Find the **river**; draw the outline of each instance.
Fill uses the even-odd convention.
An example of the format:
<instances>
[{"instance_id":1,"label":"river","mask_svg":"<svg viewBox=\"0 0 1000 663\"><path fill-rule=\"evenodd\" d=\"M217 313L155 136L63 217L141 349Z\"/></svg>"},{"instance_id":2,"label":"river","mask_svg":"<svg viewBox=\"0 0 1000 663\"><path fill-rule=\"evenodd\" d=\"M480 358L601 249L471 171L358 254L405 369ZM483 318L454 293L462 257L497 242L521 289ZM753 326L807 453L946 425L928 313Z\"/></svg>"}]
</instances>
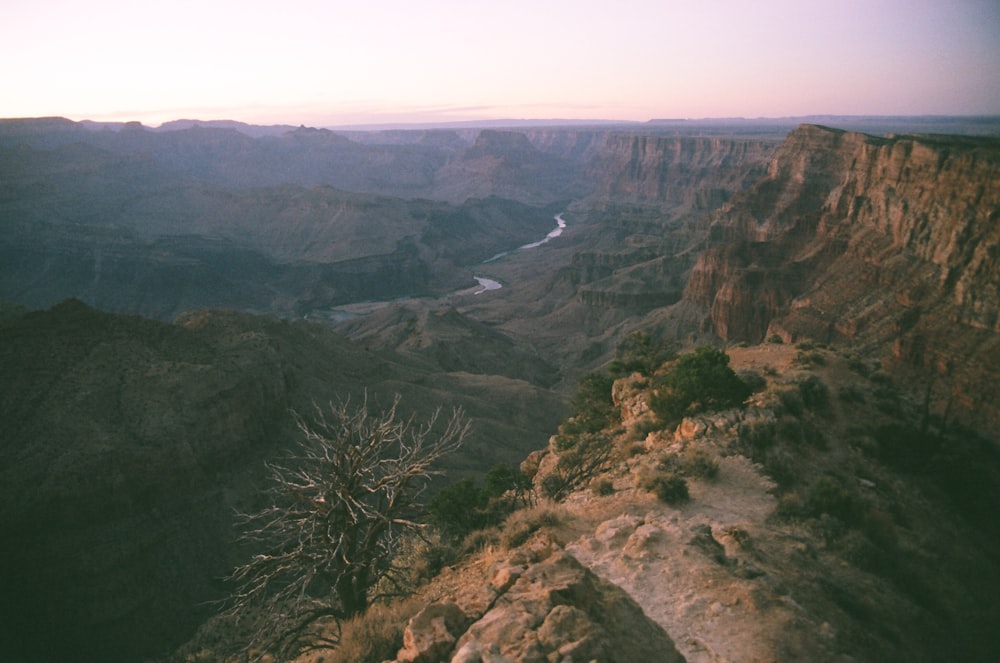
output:
<instances>
[{"instance_id":1,"label":"river","mask_svg":"<svg viewBox=\"0 0 1000 663\"><path fill-rule=\"evenodd\" d=\"M566 223L563 217L563 213L559 213L554 218L558 226L549 232L544 238L538 241L523 245L511 251L501 252L486 260L481 264L487 264L502 258L510 254L518 251L540 247L541 246L562 234L566 227ZM480 289L476 290L473 294L477 295L489 291L497 290L502 288L502 284L495 280L484 277L476 276L473 278L480 284Z\"/></svg>"}]
</instances>

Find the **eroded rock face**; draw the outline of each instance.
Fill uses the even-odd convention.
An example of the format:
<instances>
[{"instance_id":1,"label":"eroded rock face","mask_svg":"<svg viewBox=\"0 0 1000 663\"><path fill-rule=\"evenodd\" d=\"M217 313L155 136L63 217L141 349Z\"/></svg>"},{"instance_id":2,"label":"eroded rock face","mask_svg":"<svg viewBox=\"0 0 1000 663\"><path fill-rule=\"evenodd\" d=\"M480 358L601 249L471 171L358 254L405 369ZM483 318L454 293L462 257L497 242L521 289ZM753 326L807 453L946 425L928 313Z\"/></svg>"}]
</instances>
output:
<instances>
[{"instance_id":1,"label":"eroded rock face","mask_svg":"<svg viewBox=\"0 0 1000 663\"><path fill-rule=\"evenodd\" d=\"M997 423L1000 394L986 376L1000 370L1000 262L1000 141L944 136L876 137L807 125L792 133L778 151L765 176L715 215L710 231L710 245L698 258L684 291L685 300L703 307L709 326L725 340L758 342L775 333L790 342L802 337L825 342L846 340L876 348L893 347L892 355L881 358L900 369L915 369L921 382L942 381L937 398L942 410L952 405L982 416L982 423Z\"/></svg>"},{"instance_id":2,"label":"eroded rock face","mask_svg":"<svg viewBox=\"0 0 1000 663\"><path fill-rule=\"evenodd\" d=\"M395 659L399 663L428 663L435 661L470 663L589 661L625 662L657 660L667 662L684 660L662 628L647 618L635 602L621 589L597 577L567 553L543 542L538 542L495 567L488 584L478 588L470 588L453 602L434 603L410 620L405 632L403 648Z\"/></svg>"}]
</instances>

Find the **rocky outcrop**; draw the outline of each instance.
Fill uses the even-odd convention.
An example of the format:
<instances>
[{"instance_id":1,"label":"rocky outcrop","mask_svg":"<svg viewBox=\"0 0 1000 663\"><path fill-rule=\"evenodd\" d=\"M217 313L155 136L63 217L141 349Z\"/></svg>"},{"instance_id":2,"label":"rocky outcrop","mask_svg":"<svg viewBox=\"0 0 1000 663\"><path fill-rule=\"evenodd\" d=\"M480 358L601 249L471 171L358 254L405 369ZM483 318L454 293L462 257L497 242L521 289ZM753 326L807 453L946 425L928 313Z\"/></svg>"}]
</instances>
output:
<instances>
[{"instance_id":1,"label":"rocky outcrop","mask_svg":"<svg viewBox=\"0 0 1000 663\"><path fill-rule=\"evenodd\" d=\"M708 246L698 259L685 290L685 299L704 307L709 325L722 339L758 341L773 333L790 340L806 336L821 341L847 340L871 348L894 348L886 360L924 373L921 382L935 381L934 374L949 384L938 396L942 410L955 403L996 423L999 415L989 402L1000 402L1000 394L985 375L1000 369L997 335L1000 331L1000 144L996 139L934 136L891 136L882 138L806 125L791 134L770 164L767 175L715 214Z\"/></svg>"},{"instance_id":2,"label":"rocky outcrop","mask_svg":"<svg viewBox=\"0 0 1000 663\"><path fill-rule=\"evenodd\" d=\"M486 584L468 587L454 599L429 605L409 621L404 634L404 646L397 655L396 663L435 663L441 661L456 663L518 663L580 661L600 661L610 663L641 661L679 662L684 660L662 628L647 618L637 604L621 589L599 578L567 553L547 542L537 540L494 567Z\"/></svg>"}]
</instances>

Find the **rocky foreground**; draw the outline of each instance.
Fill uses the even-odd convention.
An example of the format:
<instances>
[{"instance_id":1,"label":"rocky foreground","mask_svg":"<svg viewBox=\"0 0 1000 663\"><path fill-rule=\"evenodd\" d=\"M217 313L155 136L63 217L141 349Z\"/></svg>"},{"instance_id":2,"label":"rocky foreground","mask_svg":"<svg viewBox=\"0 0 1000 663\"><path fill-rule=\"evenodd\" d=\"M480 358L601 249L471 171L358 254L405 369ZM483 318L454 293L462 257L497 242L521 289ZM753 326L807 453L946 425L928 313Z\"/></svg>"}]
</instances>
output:
<instances>
[{"instance_id":1,"label":"rocky foreground","mask_svg":"<svg viewBox=\"0 0 1000 663\"><path fill-rule=\"evenodd\" d=\"M560 502L540 499L534 506L514 512L501 527L473 534L470 555L445 569L414 596L345 625L341 649L300 660L482 663L561 661L988 661L997 647L998 531L989 510L998 504L996 454L972 434L937 421L934 429L948 448L920 449L919 428L908 428L910 448L900 457L887 432L907 426L921 410L879 372L826 348L769 344L729 350L734 369L755 379L756 391L745 408L693 416L665 429L653 423L647 379L638 374L617 380L613 394L623 419L612 430L616 454L606 468ZM643 478L667 471L685 478L688 497L666 501L648 490ZM552 446L524 462L539 489L559 452ZM204 643L187 647L185 660L212 660L212 649Z\"/></svg>"}]
</instances>

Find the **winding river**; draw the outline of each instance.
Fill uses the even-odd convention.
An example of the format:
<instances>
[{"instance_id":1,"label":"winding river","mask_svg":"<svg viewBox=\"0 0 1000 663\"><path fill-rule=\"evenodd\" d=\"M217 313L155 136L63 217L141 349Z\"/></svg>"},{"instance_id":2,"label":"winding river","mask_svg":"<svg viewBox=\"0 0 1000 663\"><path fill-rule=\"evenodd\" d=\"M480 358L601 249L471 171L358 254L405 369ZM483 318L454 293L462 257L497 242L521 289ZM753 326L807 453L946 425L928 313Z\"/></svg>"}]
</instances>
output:
<instances>
[{"instance_id":1,"label":"winding river","mask_svg":"<svg viewBox=\"0 0 1000 663\"><path fill-rule=\"evenodd\" d=\"M538 241L523 245L511 251L507 251L499 253L484 261L482 264L487 264L500 259L512 253L523 250L535 248L539 247L555 238L560 236L566 228L566 223L563 217L563 213L559 213L554 218L558 226L549 232L544 238ZM500 289L503 285L495 280L484 277L476 276L474 278L481 287L472 294L478 295L485 292Z\"/></svg>"}]
</instances>

